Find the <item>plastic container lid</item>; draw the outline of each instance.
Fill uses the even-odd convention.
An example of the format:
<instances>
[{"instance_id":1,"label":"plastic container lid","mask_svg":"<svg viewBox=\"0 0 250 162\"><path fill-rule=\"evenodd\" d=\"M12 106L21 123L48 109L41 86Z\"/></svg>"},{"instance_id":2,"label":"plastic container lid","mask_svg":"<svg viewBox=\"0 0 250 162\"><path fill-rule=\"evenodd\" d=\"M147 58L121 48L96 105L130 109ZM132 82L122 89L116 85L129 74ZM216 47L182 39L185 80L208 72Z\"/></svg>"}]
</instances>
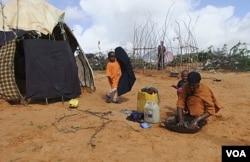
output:
<instances>
[{"instance_id":1,"label":"plastic container lid","mask_svg":"<svg viewBox=\"0 0 250 162\"><path fill-rule=\"evenodd\" d=\"M143 122L145 123L140 123L140 126L143 128L151 128L151 125L148 123L147 123Z\"/></svg>"}]
</instances>

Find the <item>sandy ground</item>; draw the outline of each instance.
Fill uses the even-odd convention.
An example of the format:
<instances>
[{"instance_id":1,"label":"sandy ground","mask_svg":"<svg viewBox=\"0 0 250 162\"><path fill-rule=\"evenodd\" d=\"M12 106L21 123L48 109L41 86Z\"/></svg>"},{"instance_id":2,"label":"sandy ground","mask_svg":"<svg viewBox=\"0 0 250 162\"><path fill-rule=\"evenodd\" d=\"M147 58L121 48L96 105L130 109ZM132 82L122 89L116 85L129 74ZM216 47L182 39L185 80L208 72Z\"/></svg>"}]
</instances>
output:
<instances>
[{"instance_id":1,"label":"sandy ground","mask_svg":"<svg viewBox=\"0 0 250 162\"><path fill-rule=\"evenodd\" d=\"M162 119L171 114L175 113L175 106L177 98L175 89L169 86L177 83L178 78L169 76L168 72L162 71L148 72L136 72L137 79L132 90L128 93L120 97L122 104L104 103L104 95L108 88L107 79L103 71L94 72L96 85L96 91L92 93L88 93L86 89L82 88L82 94L79 98L79 108L70 110L68 101L62 102L50 102L47 106L45 102L32 103L27 106L19 105L11 105L2 100L0 102L0 162L54 162L58 161L69 162L77 161L82 162L126 162L130 161L145 162L165 162L174 161L178 162L187 161L198 162L202 161L211 162L221 162L221 145L250 145L250 129L249 125L250 121L250 91L250 73L201 72L202 78L202 82L208 84L214 92L218 99L223 103L224 107L220 112L210 119L208 124L199 132L195 134L183 134L172 132L153 123L150 129L142 129L138 123L126 120L126 115L121 110L137 110L137 95L139 90L147 85L153 85L159 89L160 103L160 115ZM221 82L214 82L213 79L221 79Z\"/></svg>"}]
</instances>

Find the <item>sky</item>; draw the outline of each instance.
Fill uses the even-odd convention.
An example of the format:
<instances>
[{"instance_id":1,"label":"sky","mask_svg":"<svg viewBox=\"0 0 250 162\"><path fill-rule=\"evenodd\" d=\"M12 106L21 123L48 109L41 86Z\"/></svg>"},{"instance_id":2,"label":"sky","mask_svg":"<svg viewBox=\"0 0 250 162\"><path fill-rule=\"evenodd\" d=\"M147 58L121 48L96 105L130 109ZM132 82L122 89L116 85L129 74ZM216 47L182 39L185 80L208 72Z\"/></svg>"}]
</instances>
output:
<instances>
[{"instance_id":1,"label":"sky","mask_svg":"<svg viewBox=\"0 0 250 162\"><path fill-rule=\"evenodd\" d=\"M157 47L162 39L168 50L178 49L178 47L183 47L184 49L191 50L196 46L199 51L206 50L212 45L215 49L222 48L225 43L230 48L239 42L246 43L250 43L250 0L158 0L70 0L48 0L46 1L65 12L64 22L70 27L77 39L81 47L85 53L107 52L114 49L119 46L130 50L134 47ZM11 0L0 0L5 4Z\"/></svg>"}]
</instances>

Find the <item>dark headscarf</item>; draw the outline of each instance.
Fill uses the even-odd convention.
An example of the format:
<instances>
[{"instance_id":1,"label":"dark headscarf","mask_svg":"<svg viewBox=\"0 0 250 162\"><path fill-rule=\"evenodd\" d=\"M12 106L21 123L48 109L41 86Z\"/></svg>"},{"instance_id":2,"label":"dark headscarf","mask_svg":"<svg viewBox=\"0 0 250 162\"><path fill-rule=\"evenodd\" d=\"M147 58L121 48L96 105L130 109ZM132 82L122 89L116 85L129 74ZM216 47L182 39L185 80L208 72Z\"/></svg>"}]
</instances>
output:
<instances>
[{"instance_id":1,"label":"dark headscarf","mask_svg":"<svg viewBox=\"0 0 250 162\"><path fill-rule=\"evenodd\" d=\"M116 47L115 50L116 58L120 65L122 73L122 75L119 81L117 89L118 93L118 97L119 96L126 93L130 91L135 82L136 78L131 64L130 59L125 51L122 47Z\"/></svg>"},{"instance_id":2,"label":"dark headscarf","mask_svg":"<svg viewBox=\"0 0 250 162\"><path fill-rule=\"evenodd\" d=\"M201 75L197 72L190 72L188 75L188 83L200 83L201 77Z\"/></svg>"}]
</instances>

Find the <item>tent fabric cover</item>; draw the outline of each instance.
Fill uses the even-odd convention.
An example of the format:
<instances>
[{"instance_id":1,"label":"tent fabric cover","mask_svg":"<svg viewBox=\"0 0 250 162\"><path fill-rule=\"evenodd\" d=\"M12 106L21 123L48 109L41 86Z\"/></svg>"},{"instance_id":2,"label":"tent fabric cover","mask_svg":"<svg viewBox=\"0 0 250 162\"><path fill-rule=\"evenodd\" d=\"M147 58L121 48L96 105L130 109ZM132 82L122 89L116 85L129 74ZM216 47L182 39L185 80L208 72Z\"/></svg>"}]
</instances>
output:
<instances>
[{"instance_id":1,"label":"tent fabric cover","mask_svg":"<svg viewBox=\"0 0 250 162\"><path fill-rule=\"evenodd\" d=\"M81 53L82 54L79 54L75 57L77 66L78 68L78 75L81 85L85 87L89 87L93 88L94 91L95 89L95 85L93 76L94 76L93 72L91 68L89 68L90 66L87 60L87 58L85 58L85 55Z\"/></svg>"},{"instance_id":2,"label":"tent fabric cover","mask_svg":"<svg viewBox=\"0 0 250 162\"><path fill-rule=\"evenodd\" d=\"M58 23L58 25L56 25L53 31L53 36L55 39L56 40L65 40L64 36L66 36L67 39L70 45L73 52L74 52L78 49L77 48L79 45L77 40L70 28L69 28L67 24L63 23Z\"/></svg>"},{"instance_id":3,"label":"tent fabric cover","mask_svg":"<svg viewBox=\"0 0 250 162\"><path fill-rule=\"evenodd\" d=\"M17 37L18 37L26 33L26 31L22 30L15 30L17 31L12 30L14 31L8 31L6 32L0 31L0 46L4 45L8 42L16 38Z\"/></svg>"},{"instance_id":4,"label":"tent fabric cover","mask_svg":"<svg viewBox=\"0 0 250 162\"><path fill-rule=\"evenodd\" d=\"M37 39L28 39L23 42L25 54L26 70L26 94L27 98L35 99L44 98L51 98L63 96L69 98L73 98L78 96L81 94L81 90L79 81L77 68L73 54L69 44L67 41L57 41Z\"/></svg>"},{"instance_id":5,"label":"tent fabric cover","mask_svg":"<svg viewBox=\"0 0 250 162\"><path fill-rule=\"evenodd\" d=\"M12 100L19 99L20 97L17 86L15 81L14 72L14 57L16 48L16 44L15 40L13 40L9 42L4 46L0 46L0 98L2 98L6 100Z\"/></svg>"},{"instance_id":6,"label":"tent fabric cover","mask_svg":"<svg viewBox=\"0 0 250 162\"><path fill-rule=\"evenodd\" d=\"M0 98L11 101L14 100L18 100L26 102L25 97L30 99L41 98L53 98L61 96L72 98L79 96L81 93L81 84L84 86L91 86L95 89L93 73L92 69L83 53L75 59L74 54L76 49L82 50L72 32L69 28L63 21L65 13L44 0L14 0L0 7L0 13ZM83 75L81 77L81 81L79 80L77 68L85 70Z\"/></svg>"},{"instance_id":7,"label":"tent fabric cover","mask_svg":"<svg viewBox=\"0 0 250 162\"><path fill-rule=\"evenodd\" d=\"M131 64L130 59L125 51L122 47L116 47L115 50L116 58L119 63L121 67L122 75L119 81L117 90L118 92L118 96L122 96L121 95L126 93L130 91L134 84L136 80L136 78Z\"/></svg>"},{"instance_id":8,"label":"tent fabric cover","mask_svg":"<svg viewBox=\"0 0 250 162\"><path fill-rule=\"evenodd\" d=\"M46 35L51 34L54 28L58 22L64 19L64 17L65 13L47 2L44 0L13 0L7 4L2 8L0 8L0 12L3 14L0 14L0 30L3 31L11 31L14 29L20 29L28 31L32 30L41 32L42 33Z\"/></svg>"}]
</instances>

